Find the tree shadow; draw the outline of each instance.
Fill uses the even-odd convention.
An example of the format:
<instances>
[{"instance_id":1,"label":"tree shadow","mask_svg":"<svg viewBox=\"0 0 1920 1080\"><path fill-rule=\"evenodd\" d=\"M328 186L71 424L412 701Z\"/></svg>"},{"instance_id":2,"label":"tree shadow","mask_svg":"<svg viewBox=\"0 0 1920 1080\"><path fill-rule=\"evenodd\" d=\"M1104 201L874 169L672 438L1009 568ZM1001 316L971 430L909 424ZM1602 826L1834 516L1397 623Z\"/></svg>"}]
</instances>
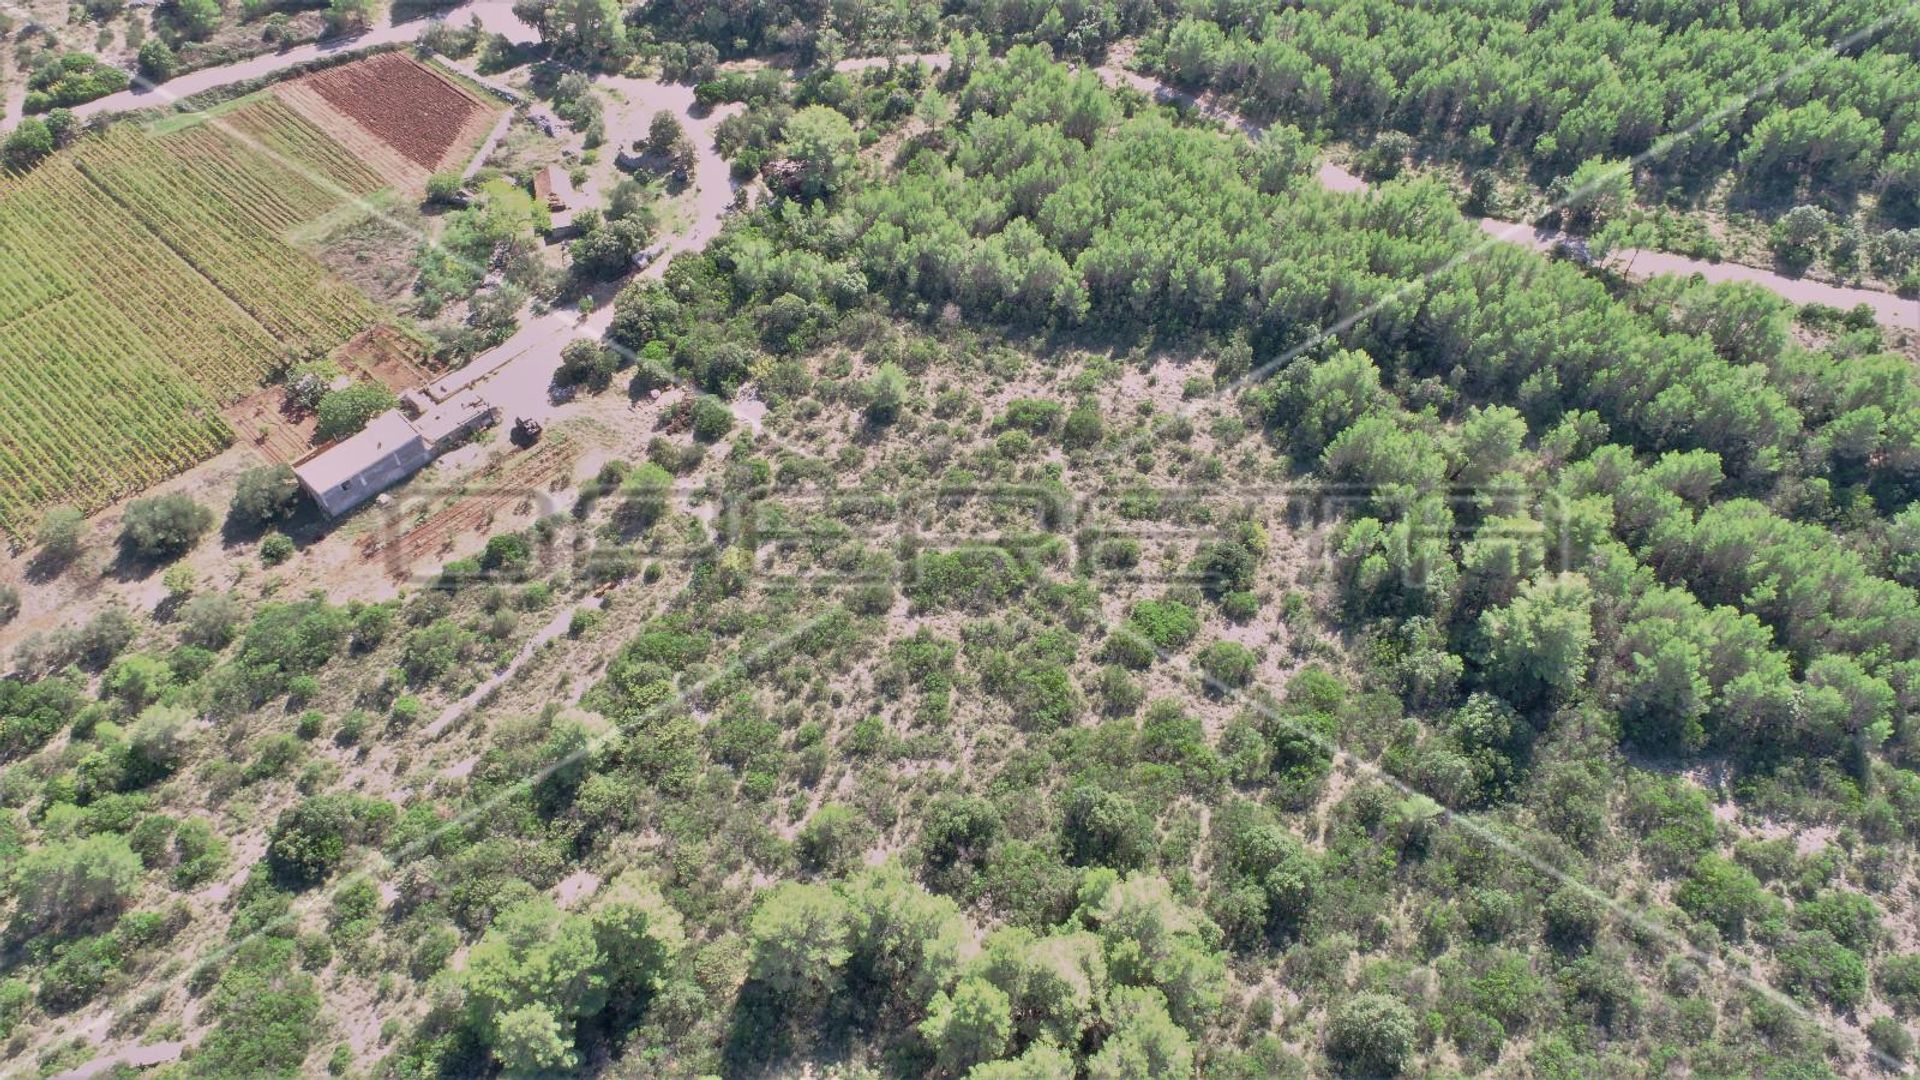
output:
<instances>
[{"instance_id":1,"label":"tree shadow","mask_svg":"<svg viewBox=\"0 0 1920 1080\"><path fill-rule=\"evenodd\" d=\"M778 993L760 981L751 980L740 988L721 1049L725 1075L733 1076L765 1075L781 1063L791 1059L795 1051L795 1023L788 1010L788 1002Z\"/></svg>"},{"instance_id":2,"label":"tree shadow","mask_svg":"<svg viewBox=\"0 0 1920 1080\"><path fill-rule=\"evenodd\" d=\"M148 556L137 553L125 543L116 542L113 558L102 571L102 576L123 584L141 581L151 577L172 563L174 559L162 556Z\"/></svg>"},{"instance_id":3,"label":"tree shadow","mask_svg":"<svg viewBox=\"0 0 1920 1080\"><path fill-rule=\"evenodd\" d=\"M77 552L71 555L59 555L43 550L27 560L24 570L25 581L33 585L42 585L50 583L64 573L74 568L80 561L81 553Z\"/></svg>"}]
</instances>

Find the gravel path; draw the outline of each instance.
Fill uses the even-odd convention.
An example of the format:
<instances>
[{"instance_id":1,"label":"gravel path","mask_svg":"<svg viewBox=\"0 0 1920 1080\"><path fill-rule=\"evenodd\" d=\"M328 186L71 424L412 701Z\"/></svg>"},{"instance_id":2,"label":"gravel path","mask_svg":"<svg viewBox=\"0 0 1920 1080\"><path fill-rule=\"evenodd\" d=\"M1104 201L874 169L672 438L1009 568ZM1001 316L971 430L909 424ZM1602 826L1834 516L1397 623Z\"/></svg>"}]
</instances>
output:
<instances>
[{"instance_id":1,"label":"gravel path","mask_svg":"<svg viewBox=\"0 0 1920 1080\"><path fill-rule=\"evenodd\" d=\"M1920 298L1908 299L1880 290L1841 286L1782 275L1770 270L1733 263L1708 261L1644 249L1628 248L1611 251L1604 261L1610 267L1639 278L1670 274L1682 276L1697 274L1709 282L1746 282L1762 286L1796 305L1819 303L1843 309L1868 304L1882 324L1895 329L1920 330ZM1131 86L1162 102L1184 104L1255 139L1264 128L1238 115L1207 96L1198 97L1142 74L1110 65L1097 70L1106 82ZM1476 221L1489 236L1546 251L1574 237L1526 224L1482 217ZM1362 178L1338 164L1324 161L1317 170L1317 180L1327 191L1363 194L1371 186Z\"/></svg>"}]
</instances>

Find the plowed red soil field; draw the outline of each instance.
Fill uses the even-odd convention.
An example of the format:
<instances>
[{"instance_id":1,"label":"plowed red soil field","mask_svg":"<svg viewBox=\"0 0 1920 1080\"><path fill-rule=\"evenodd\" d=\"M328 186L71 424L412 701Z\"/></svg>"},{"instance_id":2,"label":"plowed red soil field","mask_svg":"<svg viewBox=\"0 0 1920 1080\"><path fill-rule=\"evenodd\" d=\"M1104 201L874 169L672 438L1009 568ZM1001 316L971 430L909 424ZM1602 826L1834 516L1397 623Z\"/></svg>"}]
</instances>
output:
<instances>
[{"instance_id":1,"label":"plowed red soil field","mask_svg":"<svg viewBox=\"0 0 1920 1080\"><path fill-rule=\"evenodd\" d=\"M301 80L329 104L406 159L430 172L442 167L451 152L465 149L491 126L496 112L490 105L452 80L400 53L386 53L317 73Z\"/></svg>"}]
</instances>

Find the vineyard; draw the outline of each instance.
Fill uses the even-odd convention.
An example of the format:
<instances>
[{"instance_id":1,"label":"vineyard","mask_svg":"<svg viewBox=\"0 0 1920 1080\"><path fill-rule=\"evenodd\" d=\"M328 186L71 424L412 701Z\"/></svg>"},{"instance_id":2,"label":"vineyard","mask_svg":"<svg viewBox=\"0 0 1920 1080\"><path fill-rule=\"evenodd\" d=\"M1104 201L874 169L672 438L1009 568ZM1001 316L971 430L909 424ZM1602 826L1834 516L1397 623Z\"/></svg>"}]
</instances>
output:
<instances>
[{"instance_id":1,"label":"vineyard","mask_svg":"<svg viewBox=\"0 0 1920 1080\"><path fill-rule=\"evenodd\" d=\"M280 239L284 231L381 186L381 178L275 99L266 95L217 119L154 137L126 127L93 136L23 176L0 178L0 396L0 531L20 544L46 506L62 502L91 512L206 459L232 438L217 409L247 394L292 353L325 352L367 327L377 314L368 302Z\"/></svg>"}]
</instances>

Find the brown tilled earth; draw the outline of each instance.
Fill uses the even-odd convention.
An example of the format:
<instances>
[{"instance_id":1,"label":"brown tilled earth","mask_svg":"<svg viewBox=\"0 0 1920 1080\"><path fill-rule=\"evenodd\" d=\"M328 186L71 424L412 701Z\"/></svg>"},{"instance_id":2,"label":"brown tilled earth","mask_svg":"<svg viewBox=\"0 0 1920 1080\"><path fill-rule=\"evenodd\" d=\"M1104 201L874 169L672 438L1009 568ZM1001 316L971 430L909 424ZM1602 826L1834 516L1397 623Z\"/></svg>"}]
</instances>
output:
<instances>
[{"instance_id":1,"label":"brown tilled earth","mask_svg":"<svg viewBox=\"0 0 1920 1080\"><path fill-rule=\"evenodd\" d=\"M469 144L469 131L477 125L476 137L491 126L494 114L486 103L442 75L400 53L388 53L318 73L304 80L324 99L416 165L431 171L440 168L450 153Z\"/></svg>"},{"instance_id":2,"label":"brown tilled earth","mask_svg":"<svg viewBox=\"0 0 1920 1080\"><path fill-rule=\"evenodd\" d=\"M424 343L388 324L376 325L343 346L336 352L335 359L343 365L357 368L396 392L419 386L431 380L436 373L428 365L428 348Z\"/></svg>"},{"instance_id":3,"label":"brown tilled earth","mask_svg":"<svg viewBox=\"0 0 1920 1080\"><path fill-rule=\"evenodd\" d=\"M284 387L277 384L264 387L221 411L236 434L236 441L253 447L263 457L272 463L291 463L313 449L317 418L313 413L293 411L287 407ZM377 324L336 351L333 358L347 373L379 382L398 393L429 381L433 373L424 365L426 350L416 341L388 324Z\"/></svg>"},{"instance_id":4,"label":"brown tilled earth","mask_svg":"<svg viewBox=\"0 0 1920 1080\"><path fill-rule=\"evenodd\" d=\"M422 189L431 170L414 162L344 112L338 109L306 78L276 85L273 92L285 104L339 143L387 183L410 189Z\"/></svg>"}]
</instances>

